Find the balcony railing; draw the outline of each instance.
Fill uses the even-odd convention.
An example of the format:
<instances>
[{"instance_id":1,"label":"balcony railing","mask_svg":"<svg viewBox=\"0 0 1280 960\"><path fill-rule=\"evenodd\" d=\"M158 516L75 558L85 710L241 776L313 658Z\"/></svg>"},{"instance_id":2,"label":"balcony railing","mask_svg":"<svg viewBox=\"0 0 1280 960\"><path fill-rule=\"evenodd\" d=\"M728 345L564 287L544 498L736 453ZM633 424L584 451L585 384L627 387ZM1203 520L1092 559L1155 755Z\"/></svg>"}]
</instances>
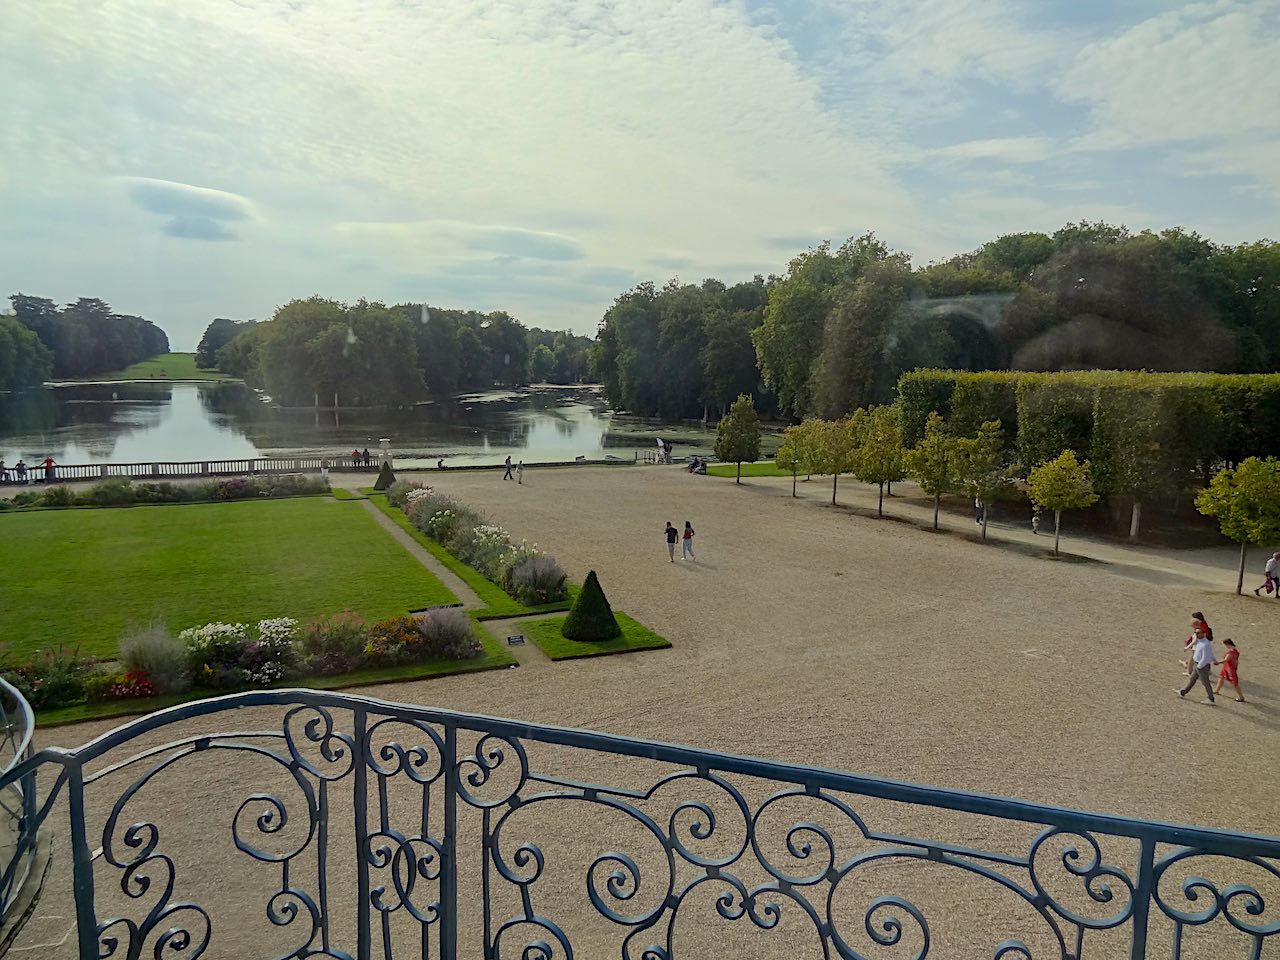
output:
<instances>
[{"instance_id":1,"label":"balcony railing","mask_svg":"<svg viewBox=\"0 0 1280 960\"><path fill-rule=\"evenodd\" d=\"M0 768L4 773L0 781L0 836L0 912L0 919L7 919L14 910L16 901L23 890L35 859L36 835L34 772L30 769L14 776L14 769L29 759L34 722L31 708L17 690L6 681L0 678Z\"/></svg>"},{"instance_id":2,"label":"balcony railing","mask_svg":"<svg viewBox=\"0 0 1280 960\"><path fill-rule=\"evenodd\" d=\"M79 957L495 958L667 960L708 957L909 958L1264 957L1280 948L1280 839L1101 815L639 740L311 691L258 691L185 705L140 718L74 750L47 749L11 765L0 779L4 791L38 778L48 789L24 817L28 829L67 831L69 862L49 873L44 896L73 905Z\"/></svg>"}]
</instances>

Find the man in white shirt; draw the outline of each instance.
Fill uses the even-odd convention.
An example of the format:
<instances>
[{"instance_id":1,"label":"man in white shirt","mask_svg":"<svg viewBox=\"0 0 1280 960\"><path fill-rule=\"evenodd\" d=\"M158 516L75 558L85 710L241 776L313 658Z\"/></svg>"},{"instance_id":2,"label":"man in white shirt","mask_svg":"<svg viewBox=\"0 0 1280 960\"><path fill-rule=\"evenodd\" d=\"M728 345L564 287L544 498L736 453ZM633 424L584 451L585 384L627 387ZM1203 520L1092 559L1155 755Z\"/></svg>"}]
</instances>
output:
<instances>
[{"instance_id":1,"label":"man in white shirt","mask_svg":"<svg viewBox=\"0 0 1280 960\"><path fill-rule=\"evenodd\" d=\"M1211 640L1202 625L1195 627L1195 639L1193 649L1190 676L1186 685L1177 691L1182 698L1193 688L1197 681L1203 684L1207 698L1201 702L1212 705L1215 701L1210 679L1211 669L1215 661Z\"/></svg>"},{"instance_id":2,"label":"man in white shirt","mask_svg":"<svg viewBox=\"0 0 1280 960\"><path fill-rule=\"evenodd\" d=\"M1267 587L1269 592L1274 591L1275 598L1280 600L1280 552L1276 552L1273 556L1266 561L1264 572L1264 585L1254 589L1255 596L1260 596L1260 591Z\"/></svg>"}]
</instances>

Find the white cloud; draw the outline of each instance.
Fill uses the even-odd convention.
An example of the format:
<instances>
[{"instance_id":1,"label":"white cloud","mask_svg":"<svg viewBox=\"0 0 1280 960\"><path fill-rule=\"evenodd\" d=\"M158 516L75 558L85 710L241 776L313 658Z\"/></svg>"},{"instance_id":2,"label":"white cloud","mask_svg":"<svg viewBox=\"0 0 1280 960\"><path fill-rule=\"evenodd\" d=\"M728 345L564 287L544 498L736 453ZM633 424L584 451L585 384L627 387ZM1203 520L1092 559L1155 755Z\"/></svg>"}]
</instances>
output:
<instances>
[{"instance_id":1,"label":"white cloud","mask_svg":"<svg viewBox=\"0 0 1280 960\"><path fill-rule=\"evenodd\" d=\"M967 141L930 151L931 156L946 159L969 160L1002 160L1019 164L1036 163L1046 158L1050 152L1052 141L1045 137L1024 136L1020 137L994 138Z\"/></svg>"}]
</instances>

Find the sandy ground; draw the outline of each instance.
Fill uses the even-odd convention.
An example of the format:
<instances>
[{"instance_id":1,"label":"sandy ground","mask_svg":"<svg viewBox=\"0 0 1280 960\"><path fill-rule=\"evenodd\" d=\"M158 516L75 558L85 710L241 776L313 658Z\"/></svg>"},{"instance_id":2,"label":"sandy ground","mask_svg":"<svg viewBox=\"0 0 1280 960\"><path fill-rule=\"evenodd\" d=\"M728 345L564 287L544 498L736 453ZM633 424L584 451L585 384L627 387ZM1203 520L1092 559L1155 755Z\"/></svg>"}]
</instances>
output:
<instances>
[{"instance_id":1,"label":"sandy ground","mask_svg":"<svg viewBox=\"0 0 1280 960\"><path fill-rule=\"evenodd\" d=\"M1055 561L1008 544L972 542L973 520L954 516L943 522L965 536L941 534L825 506L829 485L801 485L801 499L791 499L791 480L730 481L687 475L681 468L639 467L595 470L526 470L523 485L501 481L498 473L430 474L428 479L559 558L574 579L596 570L611 602L672 640L673 649L362 690L388 699L655 739L1071 807L1269 834L1280 833L1280 603L1235 597L1218 555L1206 564L1176 558L1157 576L1141 553L1117 551L1116 563ZM1232 636L1239 644L1247 705L1223 695L1213 708L1174 694L1190 610L1205 610L1219 639ZM164 818L242 796L247 770L235 759L212 760L187 775L199 778L156 800ZM959 826L923 810L895 811L876 824L925 836L952 829L963 843L1023 843L1002 827ZM25 945L42 958L71 955L40 944L63 940L69 904L52 894ZM665 520L695 525L698 562L668 564L661 531ZM556 772L572 777L618 776L619 768L597 757L572 754ZM803 956L799 948L756 953L734 940L745 928L726 924L738 932L718 946L683 956ZM48 731L40 745L74 746L114 725L104 722ZM608 849L594 838L586 820L552 829L569 848ZM961 936L955 949L930 956L990 955L995 942ZM264 956L226 939L209 956ZM217 721L232 730L272 724L243 714ZM570 879L564 903L583 903L580 876ZM55 859L53 883L66 882L67 861ZM863 507L869 500L850 483L841 486ZM185 851L211 852L207 841L193 840ZM961 894L956 908L970 911L974 894ZM931 888L932 881L919 875L906 888ZM619 956L602 948L579 956ZM251 910L261 921L262 897Z\"/></svg>"}]
</instances>

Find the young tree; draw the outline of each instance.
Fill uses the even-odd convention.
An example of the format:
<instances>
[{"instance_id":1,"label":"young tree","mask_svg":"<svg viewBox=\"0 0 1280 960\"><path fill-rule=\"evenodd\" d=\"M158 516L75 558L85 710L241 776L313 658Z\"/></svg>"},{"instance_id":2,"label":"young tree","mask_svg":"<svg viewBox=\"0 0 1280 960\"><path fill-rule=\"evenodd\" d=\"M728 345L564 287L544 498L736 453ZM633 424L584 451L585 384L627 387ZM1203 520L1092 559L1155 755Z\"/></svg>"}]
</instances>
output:
<instances>
[{"instance_id":1,"label":"young tree","mask_svg":"<svg viewBox=\"0 0 1280 960\"><path fill-rule=\"evenodd\" d=\"M1096 502L1098 497L1094 491L1089 473L1090 467L1089 461L1078 462L1074 451L1064 450L1058 457L1032 469L1028 478L1030 497L1033 503L1041 507L1054 510L1054 555L1059 553L1060 521L1062 510L1084 508Z\"/></svg>"},{"instance_id":2,"label":"young tree","mask_svg":"<svg viewBox=\"0 0 1280 960\"><path fill-rule=\"evenodd\" d=\"M852 458L851 471L861 482L877 484L879 489L878 515L883 517L884 484L905 478L903 441L900 415L896 408L886 405L857 410L849 422L852 435Z\"/></svg>"},{"instance_id":3,"label":"young tree","mask_svg":"<svg viewBox=\"0 0 1280 960\"><path fill-rule=\"evenodd\" d=\"M814 425L820 421L806 420L800 424L789 426L785 429L783 441L775 455L775 465L782 470L790 469L793 476L793 497L796 497L796 474L798 468L809 469L812 458L810 451L815 434Z\"/></svg>"},{"instance_id":4,"label":"young tree","mask_svg":"<svg viewBox=\"0 0 1280 960\"><path fill-rule=\"evenodd\" d=\"M1010 466L1003 448L1003 433L1000 421L986 421L981 426L975 438L960 438L955 441L955 479L969 496L983 504L981 523L983 540L987 539L989 505L996 500L1009 498L1018 490L1009 476Z\"/></svg>"},{"instance_id":5,"label":"young tree","mask_svg":"<svg viewBox=\"0 0 1280 960\"><path fill-rule=\"evenodd\" d=\"M736 482L740 483L742 462L753 462L759 457L760 445L760 432L759 421L750 395L743 394L732 404L729 414L718 424L714 452L718 460L737 463L737 475Z\"/></svg>"},{"instance_id":6,"label":"young tree","mask_svg":"<svg viewBox=\"0 0 1280 960\"><path fill-rule=\"evenodd\" d=\"M1251 456L1234 468L1225 469L1214 475L1208 488L1201 491L1196 500L1197 509L1204 515L1218 517L1222 534L1241 543L1237 588L1237 594L1242 593L1247 545L1280 539L1280 461L1270 457L1264 460Z\"/></svg>"},{"instance_id":7,"label":"young tree","mask_svg":"<svg viewBox=\"0 0 1280 960\"><path fill-rule=\"evenodd\" d=\"M813 420L804 422L810 432L803 449L806 460L802 465L807 473L833 476L832 501L835 506L839 474L851 472L854 440L850 421L845 419L835 421Z\"/></svg>"},{"instance_id":8,"label":"young tree","mask_svg":"<svg viewBox=\"0 0 1280 960\"><path fill-rule=\"evenodd\" d=\"M924 492L933 498L934 508L933 526L935 530L939 528L939 509L941 496L956 488L955 472L957 452L957 440L946 433L942 417L936 412L931 412L926 422L924 436L914 449L904 451L904 463L906 471L917 483Z\"/></svg>"}]
</instances>

